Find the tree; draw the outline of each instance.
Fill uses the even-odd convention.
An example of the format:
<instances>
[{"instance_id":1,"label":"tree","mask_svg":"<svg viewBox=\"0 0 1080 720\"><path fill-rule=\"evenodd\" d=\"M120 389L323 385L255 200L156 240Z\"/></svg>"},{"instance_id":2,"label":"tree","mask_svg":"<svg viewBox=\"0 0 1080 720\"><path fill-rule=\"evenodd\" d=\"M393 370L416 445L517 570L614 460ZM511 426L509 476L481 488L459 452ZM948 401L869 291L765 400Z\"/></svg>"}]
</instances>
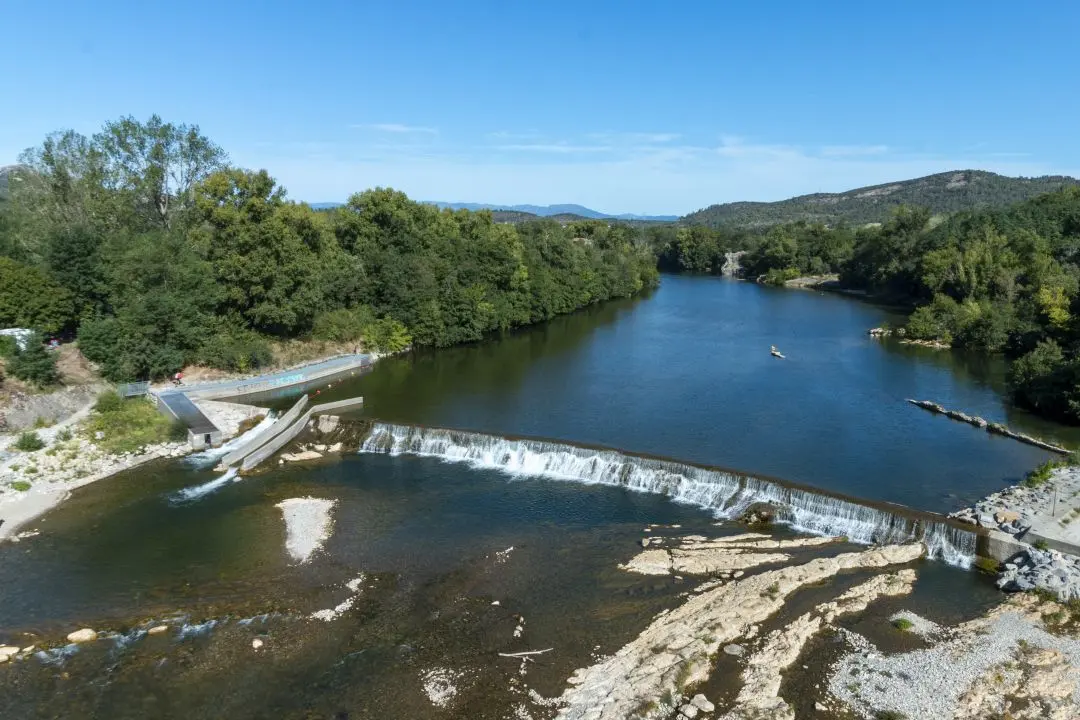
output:
<instances>
[{"instance_id":1,"label":"tree","mask_svg":"<svg viewBox=\"0 0 1080 720\"><path fill-rule=\"evenodd\" d=\"M70 325L75 317L70 293L38 269L24 265L7 258L0 257L0 327L19 327L35 329L50 334L59 332Z\"/></svg>"},{"instance_id":2,"label":"tree","mask_svg":"<svg viewBox=\"0 0 1080 720\"><path fill-rule=\"evenodd\" d=\"M194 205L194 187L215 171L225 166L226 157L224 151L201 134L198 126L176 125L164 122L156 113L143 123L130 116L106 124L102 132L93 138L103 161L105 186L126 196L138 214L150 227L171 228L178 215Z\"/></svg>"},{"instance_id":3,"label":"tree","mask_svg":"<svg viewBox=\"0 0 1080 720\"><path fill-rule=\"evenodd\" d=\"M25 349L18 350L13 357L8 360L7 369L10 374L15 377L41 387L45 387L56 384L59 380L56 364L56 356L45 348L41 336L36 334L27 338Z\"/></svg>"}]
</instances>

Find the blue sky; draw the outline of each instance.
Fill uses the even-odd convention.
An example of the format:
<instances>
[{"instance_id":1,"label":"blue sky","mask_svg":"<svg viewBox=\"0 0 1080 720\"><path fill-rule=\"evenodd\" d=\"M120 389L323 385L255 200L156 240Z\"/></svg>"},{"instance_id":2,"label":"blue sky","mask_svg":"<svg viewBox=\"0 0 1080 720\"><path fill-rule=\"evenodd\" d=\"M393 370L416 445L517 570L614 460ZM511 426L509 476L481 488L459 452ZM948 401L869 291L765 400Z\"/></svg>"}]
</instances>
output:
<instances>
[{"instance_id":1,"label":"blue sky","mask_svg":"<svg viewBox=\"0 0 1080 720\"><path fill-rule=\"evenodd\" d=\"M606 212L684 213L719 201L780 199L802 193L839 190L958 168L982 168L1015 175L1080 174L1080 90L1074 50L1080 3L1055 0L1031 3L1009 1L791 2L561 2L287 2L283 0L173 3L0 0L5 36L0 46L1 165L54 129L71 128L90 135L108 120L129 114L198 124L239 166L267 168L297 200L330 201L375 185L396 187L419 199L505 203L577 202Z\"/></svg>"}]
</instances>

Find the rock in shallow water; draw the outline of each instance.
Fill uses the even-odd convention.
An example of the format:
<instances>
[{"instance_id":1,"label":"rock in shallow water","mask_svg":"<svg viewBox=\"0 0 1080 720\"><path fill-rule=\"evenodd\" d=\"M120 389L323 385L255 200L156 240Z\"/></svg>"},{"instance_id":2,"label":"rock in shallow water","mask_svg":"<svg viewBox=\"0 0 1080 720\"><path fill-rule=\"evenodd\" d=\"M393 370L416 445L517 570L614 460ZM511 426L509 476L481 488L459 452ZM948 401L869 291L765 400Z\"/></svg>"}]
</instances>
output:
<instances>
[{"instance_id":1,"label":"rock in shallow water","mask_svg":"<svg viewBox=\"0 0 1080 720\"><path fill-rule=\"evenodd\" d=\"M97 632L91 629L85 628L71 633L67 636L67 640L71 643L81 643L92 642L96 640L98 636Z\"/></svg>"}]
</instances>

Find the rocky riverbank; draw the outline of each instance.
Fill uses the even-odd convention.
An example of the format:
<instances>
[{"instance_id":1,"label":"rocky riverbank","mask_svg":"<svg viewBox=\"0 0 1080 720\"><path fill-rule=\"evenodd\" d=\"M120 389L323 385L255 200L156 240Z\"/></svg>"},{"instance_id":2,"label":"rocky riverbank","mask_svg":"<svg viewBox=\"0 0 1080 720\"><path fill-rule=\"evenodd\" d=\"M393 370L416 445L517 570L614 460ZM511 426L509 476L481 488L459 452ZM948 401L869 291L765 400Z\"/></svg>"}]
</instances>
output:
<instances>
[{"instance_id":1,"label":"rocky riverbank","mask_svg":"<svg viewBox=\"0 0 1080 720\"><path fill-rule=\"evenodd\" d=\"M15 436L0 436L0 447L6 448L0 455L0 541L6 538L19 539L17 533L29 522L59 504L75 489L156 459L181 457L191 451L187 443L171 442L147 446L136 452L113 455L105 452L83 434L76 422L37 431L37 435L46 445L40 450L30 452L14 450Z\"/></svg>"},{"instance_id":2,"label":"rocky riverbank","mask_svg":"<svg viewBox=\"0 0 1080 720\"><path fill-rule=\"evenodd\" d=\"M991 718L1074 720L1080 707L1080 641L1075 636L1075 622L1063 606L1025 593L1014 596L984 616L947 631L946 636L928 647L907 652L884 654L865 638L847 630L842 634L852 651L832 668L828 685L833 696L855 711L859 717L922 718L951 718L955 720L980 720Z\"/></svg>"}]
</instances>

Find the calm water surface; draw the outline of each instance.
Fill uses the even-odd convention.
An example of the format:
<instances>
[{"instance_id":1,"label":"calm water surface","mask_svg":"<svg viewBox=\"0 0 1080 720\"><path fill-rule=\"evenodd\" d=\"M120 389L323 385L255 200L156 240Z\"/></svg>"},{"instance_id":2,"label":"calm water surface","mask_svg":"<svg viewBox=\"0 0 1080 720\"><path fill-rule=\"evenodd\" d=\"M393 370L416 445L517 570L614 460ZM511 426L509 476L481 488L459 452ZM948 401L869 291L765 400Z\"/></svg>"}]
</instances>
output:
<instances>
[{"instance_id":1,"label":"calm water surface","mask_svg":"<svg viewBox=\"0 0 1080 720\"><path fill-rule=\"evenodd\" d=\"M866 329L901 318L873 305L830 294L769 288L716 278L665 276L660 289L645 299L610 303L497 341L381 361L371 373L322 394L328 399L363 394L366 414L387 421L556 438L678 458L792 480L867 499L890 501L930 511L949 511L1016 480L1049 454L922 411L905 402L906 398L927 399L1065 442L1080 440L1076 430L1048 423L1009 406L1003 399L1005 366L1000 359L931 350L871 339ZM770 357L769 345L777 345L788 359Z\"/></svg>"}]
</instances>

